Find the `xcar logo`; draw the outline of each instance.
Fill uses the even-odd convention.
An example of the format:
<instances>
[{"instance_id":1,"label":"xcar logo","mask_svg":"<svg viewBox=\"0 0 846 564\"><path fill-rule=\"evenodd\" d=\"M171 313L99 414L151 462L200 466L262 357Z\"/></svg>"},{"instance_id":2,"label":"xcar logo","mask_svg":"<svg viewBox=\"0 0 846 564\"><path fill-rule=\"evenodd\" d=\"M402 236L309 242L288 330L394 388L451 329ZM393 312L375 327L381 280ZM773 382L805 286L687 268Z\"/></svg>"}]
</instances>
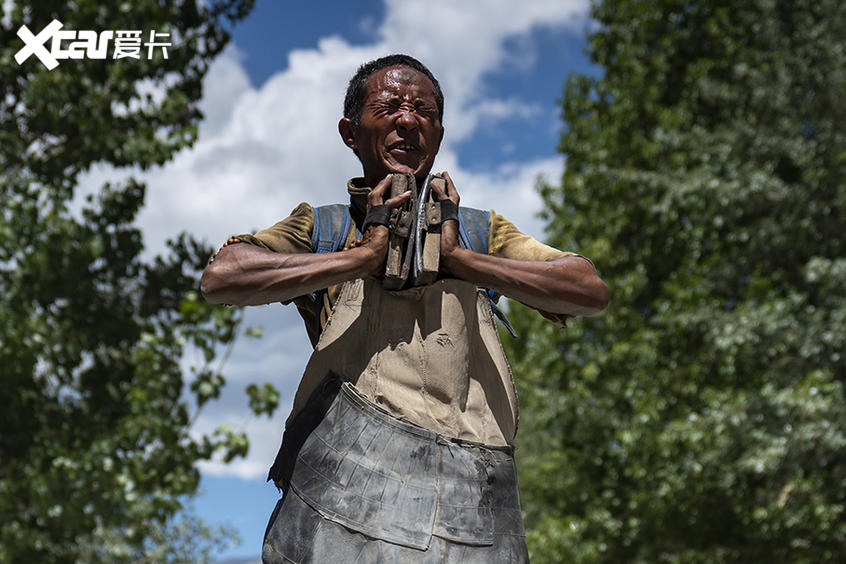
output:
<instances>
[{"instance_id":1,"label":"xcar logo","mask_svg":"<svg viewBox=\"0 0 846 564\"><path fill-rule=\"evenodd\" d=\"M103 31L99 33L91 30L61 30L63 24L55 19L36 35L32 33L26 25L22 25L16 33L24 41L24 46L15 55L16 62L20 65L33 55L50 71L59 65L59 60L68 59L106 59L110 41L115 38L112 59L129 58L139 59L141 50L141 30ZM152 58L154 48L161 48L164 59L168 58L167 48L173 45L168 41L156 41L170 37L170 33L158 33L154 30L149 34L150 40L143 45L147 48L147 59ZM68 42L67 46L63 48L63 41ZM50 48L45 47L50 40Z\"/></svg>"}]
</instances>

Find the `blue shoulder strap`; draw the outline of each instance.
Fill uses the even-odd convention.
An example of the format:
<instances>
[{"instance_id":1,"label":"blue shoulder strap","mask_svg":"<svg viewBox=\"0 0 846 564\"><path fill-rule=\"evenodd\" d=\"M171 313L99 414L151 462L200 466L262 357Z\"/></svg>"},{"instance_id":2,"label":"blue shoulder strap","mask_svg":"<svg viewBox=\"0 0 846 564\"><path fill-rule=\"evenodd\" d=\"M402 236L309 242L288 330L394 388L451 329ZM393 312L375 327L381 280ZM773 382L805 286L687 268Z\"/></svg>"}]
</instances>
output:
<instances>
[{"instance_id":1,"label":"blue shoulder strap","mask_svg":"<svg viewBox=\"0 0 846 564\"><path fill-rule=\"evenodd\" d=\"M484 254L488 254L488 243L490 224L490 215L488 211L471 208L459 207L459 236L462 246L478 253Z\"/></svg>"},{"instance_id":2,"label":"blue shoulder strap","mask_svg":"<svg viewBox=\"0 0 846 564\"><path fill-rule=\"evenodd\" d=\"M313 252L320 253L336 252L342 250L349 231L351 220L348 204L332 204L313 208L314 216L314 225L311 241Z\"/></svg>"},{"instance_id":3,"label":"blue shoulder strap","mask_svg":"<svg viewBox=\"0 0 846 564\"><path fill-rule=\"evenodd\" d=\"M337 252L343 249L351 224L351 218L348 205L342 204L333 204L317 207L313 207L314 221L311 240L312 252L319 253ZM312 313L314 326L308 329L309 336L312 341L312 345L316 345L317 339L321 333L320 319L324 301L323 297L326 293L327 289L323 289L308 294L309 302L308 308Z\"/></svg>"},{"instance_id":4,"label":"blue shoulder strap","mask_svg":"<svg viewBox=\"0 0 846 564\"><path fill-rule=\"evenodd\" d=\"M487 254L489 249L488 243L490 227L490 212L478 209L459 207L459 237L461 245L466 248L478 253ZM504 312L498 306L494 298L495 293L490 289L486 289L488 294L491 309L493 313L503 324L513 338L517 338L517 334Z\"/></svg>"}]
</instances>

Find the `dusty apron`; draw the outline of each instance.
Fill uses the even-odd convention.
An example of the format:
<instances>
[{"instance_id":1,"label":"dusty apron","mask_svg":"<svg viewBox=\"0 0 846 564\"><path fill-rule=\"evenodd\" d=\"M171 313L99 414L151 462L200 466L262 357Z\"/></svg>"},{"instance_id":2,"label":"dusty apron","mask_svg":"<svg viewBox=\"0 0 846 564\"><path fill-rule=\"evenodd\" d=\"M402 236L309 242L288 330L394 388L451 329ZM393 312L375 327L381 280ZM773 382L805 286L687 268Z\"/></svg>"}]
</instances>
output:
<instances>
[{"instance_id":1,"label":"dusty apron","mask_svg":"<svg viewBox=\"0 0 846 564\"><path fill-rule=\"evenodd\" d=\"M511 446L516 429L517 414L514 387L484 292L469 283L445 279L431 285L398 292L384 291L377 280L356 280L345 284L305 371L270 478L286 491L268 524L263 551L263 562L525 562L527 555Z\"/></svg>"}]
</instances>

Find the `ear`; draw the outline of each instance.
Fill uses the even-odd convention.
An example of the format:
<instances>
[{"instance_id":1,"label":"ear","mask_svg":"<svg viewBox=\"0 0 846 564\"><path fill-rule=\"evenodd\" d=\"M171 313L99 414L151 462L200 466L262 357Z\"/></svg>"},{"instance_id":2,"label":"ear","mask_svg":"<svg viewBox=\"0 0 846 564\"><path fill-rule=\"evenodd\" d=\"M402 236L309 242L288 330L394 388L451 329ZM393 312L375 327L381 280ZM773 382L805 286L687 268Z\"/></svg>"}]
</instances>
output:
<instances>
[{"instance_id":1,"label":"ear","mask_svg":"<svg viewBox=\"0 0 846 564\"><path fill-rule=\"evenodd\" d=\"M340 118L338 125L338 130L343 141L346 145L354 151L358 150L355 138L355 128L351 120L347 118Z\"/></svg>"},{"instance_id":2,"label":"ear","mask_svg":"<svg viewBox=\"0 0 846 564\"><path fill-rule=\"evenodd\" d=\"M439 152L441 143L443 139L445 130L443 126L441 126L440 129L440 134L438 138L437 147L436 146L435 151L436 155Z\"/></svg>"}]
</instances>

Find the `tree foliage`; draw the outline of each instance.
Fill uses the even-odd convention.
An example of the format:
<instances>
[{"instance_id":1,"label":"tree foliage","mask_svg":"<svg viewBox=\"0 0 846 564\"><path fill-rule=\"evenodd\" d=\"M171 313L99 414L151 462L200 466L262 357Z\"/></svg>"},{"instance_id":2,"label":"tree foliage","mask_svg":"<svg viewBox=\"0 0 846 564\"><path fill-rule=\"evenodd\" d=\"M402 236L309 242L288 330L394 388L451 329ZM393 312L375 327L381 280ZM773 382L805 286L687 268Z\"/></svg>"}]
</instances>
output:
<instances>
[{"instance_id":1,"label":"tree foliage","mask_svg":"<svg viewBox=\"0 0 846 564\"><path fill-rule=\"evenodd\" d=\"M133 179L119 185L108 184L77 213L69 211L80 174L96 163L147 168L162 164L196 139L203 75L229 39L225 26L245 16L253 0L100 2L82 1L4 2L0 38L0 378L3 415L0 433L0 562L73 561L189 561L205 551L184 537L208 538L213 532L189 516L173 522L185 495L195 493L199 477L194 464L221 452L228 459L247 451L244 435L224 428L214 435L195 438L188 432L200 406L218 395L224 380L215 361L217 351L234 340L241 319L237 310L210 307L197 295L197 278L212 250L184 233L171 242L171 254L144 262L142 236L133 221L144 200L144 185ZM34 56L19 65L12 57L24 45L15 33L22 24L36 34L55 17L71 30L153 30L172 34L168 59L158 52L150 59L65 60L49 72ZM203 352L205 365L196 368L189 396L180 362L186 345ZM273 398L259 389L250 395L264 413L272 410ZM165 558L162 549L182 547Z\"/></svg>"},{"instance_id":2,"label":"tree foliage","mask_svg":"<svg viewBox=\"0 0 846 564\"><path fill-rule=\"evenodd\" d=\"M603 71L602 77L569 76L562 104L565 127L559 148L568 158L561 186L542 186L551 244L580 251L593 260L611 289L611 307L600 317L577 321L561 332L522 310L514 312L515 327L525 338L510 344L521 395L521 488L534 562L833 562L846 554L846 240L846 6L840 0L719 2L605 0L591 9L599 27L589 37L589 55Z\"/></svg>"}]
</instances>

